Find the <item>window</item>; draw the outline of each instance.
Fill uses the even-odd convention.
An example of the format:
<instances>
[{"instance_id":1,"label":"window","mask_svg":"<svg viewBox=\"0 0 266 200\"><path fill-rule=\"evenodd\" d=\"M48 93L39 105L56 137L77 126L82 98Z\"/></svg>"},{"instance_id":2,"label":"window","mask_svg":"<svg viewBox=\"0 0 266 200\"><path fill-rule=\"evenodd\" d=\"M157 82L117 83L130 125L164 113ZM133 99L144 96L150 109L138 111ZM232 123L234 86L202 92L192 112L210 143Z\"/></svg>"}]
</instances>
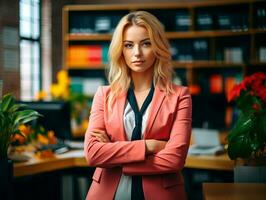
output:
<instances>
[{"instance_id":1,"label":"window","mask_svg":"<svg viewBox=\"0 0 266 200\"><path fill-rule=\"evenodd\" d=\"M21 88L21 100L32 100L41 87L41 76L40 71L41 73L40 50L40 19L40 0L20 0L20 66Z\"/></svg>"}]
</instances>

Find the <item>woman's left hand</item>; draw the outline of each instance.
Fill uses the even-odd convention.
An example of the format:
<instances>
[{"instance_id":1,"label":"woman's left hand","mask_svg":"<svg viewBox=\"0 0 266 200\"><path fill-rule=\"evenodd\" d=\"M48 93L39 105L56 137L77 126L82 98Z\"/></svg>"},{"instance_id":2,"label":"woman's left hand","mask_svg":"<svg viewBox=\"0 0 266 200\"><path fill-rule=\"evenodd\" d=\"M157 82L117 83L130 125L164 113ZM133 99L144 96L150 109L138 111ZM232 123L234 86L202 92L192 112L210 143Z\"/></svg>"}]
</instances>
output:
<instances>
[{"instance_id":1,"label":"woman's left hand","mask_svg":"<svg viewBox=\"0 0 266 200\"><path fill-rule=\"evenodd\" d=\"M151 139L147 139L149 140L145 140L146 149L146 153L147 155L156 153L160 151L166 147L164 146L168 143L166 141Z\"/></svg>"},{"instance_id":2,"label":"woman's left hand","mask_svg":"<svg viewBox=\"0 0 266 200\"><path fill-rule=\"evenodd\" d=\"M110 139L105 131L97 129L96 129L92 131L91 135L95 137L99 142L105 142L103 143L111 142Z\"/></svg>"}]
</instances>

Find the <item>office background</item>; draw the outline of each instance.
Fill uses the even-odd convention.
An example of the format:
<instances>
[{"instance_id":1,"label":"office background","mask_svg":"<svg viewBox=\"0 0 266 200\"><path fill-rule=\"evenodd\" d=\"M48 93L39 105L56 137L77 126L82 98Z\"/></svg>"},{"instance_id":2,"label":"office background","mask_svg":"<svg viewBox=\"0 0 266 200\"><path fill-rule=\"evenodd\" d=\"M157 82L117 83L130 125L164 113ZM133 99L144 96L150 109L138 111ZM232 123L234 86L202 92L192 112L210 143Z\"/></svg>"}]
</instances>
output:
<instances>
[{"instance_id":1,"label":"office background","mask_svg":"<svg viewBox=\"0 0 266 200\"><path fill-rule=\"evenodd\" d=\"M71 0L0 0L0 79L3 83L3 94L11 92L20 100L36 99L35 93L40 90L49 90L51 84L57 81L57 74L59 70L66 69L78 85L81 78L99 81L99 77L104 79L104 72L102 62L106 62L106 58L101 57L100 63L93 63L99 68L86 70L78 70L85 64L69 62L66 54L77 49L82 45L89 49L91 45L98 45L95 51L106 51L106 45L110 38L102 29L105 39L87 37L83 39L75 36L75 28L85 28L81 21L91 16L86 13L91 5L103 5L103 7L95 9L95 16L102 17L102 13L107 14L108 19L97 19L108 21L116 11L120 14L128 12L127 4L138 4L137 9L144 7L158 15L165 25L171 43L175 69L178 77L175 81L189 86L193 96L193 128L210 128L225 132L229 130L235 118L234 108L226 102L226 96L229 87L241 79L244 74L250 74L256 71L265 71L266 59L265 26L266 1L235 1L228 0L212 1L205 0L197 1L184 1L169 0L165 2L158 0L130 0L126 1L120 0L107 1ZM88 178L84 183L84 174L92 172L88 170L74 168L69 170L36 175L32 176L18 177L15 181L16 198L21 194L24 198L34 199L36 194L42 191L47 194L42 196L49 198L54 195L53 199L63 198L61 192L67 191L71 188L61 188L61 177L66 181L74 174L78 177L72 193L77 199L82 198L89 184ZM191 199L202 199L202 182L233 182L233 174L231 170L213 170L186 168L184 172L188 192ZM39 17L33 19L39 27L40 33L36 35L33 30L29 35L21 33L20 2L33 5L39 4ZM26 49L22 48L20 41L24 40L40 44L40 51L36 50L34 44L31 50L33 54L30 71L34 71L34 66L38 66L37 72L29 74L36 77L32 80L25 78L25 82L21 81L22 74L21 65L24 58L22 56ZM105 4L120 4L113 10L105 11ZM25 192L29 188L34 188L36 192L30 195ZM176 3L176 8L164 7L168 3ZM44 191L35 185L46 188ZM26 99L21 99L22 95Z\"/></svg>"}]
</instances>

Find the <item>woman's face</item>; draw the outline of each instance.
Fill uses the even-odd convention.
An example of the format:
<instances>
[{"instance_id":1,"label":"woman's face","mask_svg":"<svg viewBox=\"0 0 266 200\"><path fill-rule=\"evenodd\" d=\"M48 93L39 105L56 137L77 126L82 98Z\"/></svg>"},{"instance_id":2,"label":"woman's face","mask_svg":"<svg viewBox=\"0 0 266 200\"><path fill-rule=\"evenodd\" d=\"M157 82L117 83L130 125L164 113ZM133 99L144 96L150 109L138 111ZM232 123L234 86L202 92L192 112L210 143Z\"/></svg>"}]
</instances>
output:
<instances>
[{"instance_id":1,"label":"woman's face","mask_svg":"<svg viewBox=\"0 0 266 200\"><path fill-rule=\"evenodd\" d=\"M123 54L125 61L127 65L132 71L133 72L137 72L139 73L151 71L153 68L154 63L156 58L154 53L153 50L147 29L145 27L134 25L125 28L123 36Z\"/></svg>"}]
</instances>

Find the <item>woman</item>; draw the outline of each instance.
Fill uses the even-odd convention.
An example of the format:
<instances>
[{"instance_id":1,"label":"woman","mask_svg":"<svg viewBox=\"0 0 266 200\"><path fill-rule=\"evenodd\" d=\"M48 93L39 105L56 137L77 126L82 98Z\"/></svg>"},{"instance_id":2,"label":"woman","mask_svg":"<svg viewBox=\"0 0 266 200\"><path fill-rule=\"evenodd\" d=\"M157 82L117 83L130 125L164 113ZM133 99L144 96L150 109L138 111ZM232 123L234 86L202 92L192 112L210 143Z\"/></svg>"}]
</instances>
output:
<instances>
[{"instance_id":1,"label":"woman","mask_svg":"<svg viewBox=\"0 0 266 200\"><path fill-rule=\"evenodd\" d=\"M190 140L191 126L191 99L187 87L177 86L172 83L172 70L170 48L162 26L156 17L145 11L136 11L123 17L117 26L112 39L109 50L110 64L109 80L110 86L100 87L95 95L92 107L89 126L86 133L84 151L89 166L97 167L93 176L93 181L86 199L148 199L186 199L181 171L184 165Z\"/></svg>"}]
</instances>

